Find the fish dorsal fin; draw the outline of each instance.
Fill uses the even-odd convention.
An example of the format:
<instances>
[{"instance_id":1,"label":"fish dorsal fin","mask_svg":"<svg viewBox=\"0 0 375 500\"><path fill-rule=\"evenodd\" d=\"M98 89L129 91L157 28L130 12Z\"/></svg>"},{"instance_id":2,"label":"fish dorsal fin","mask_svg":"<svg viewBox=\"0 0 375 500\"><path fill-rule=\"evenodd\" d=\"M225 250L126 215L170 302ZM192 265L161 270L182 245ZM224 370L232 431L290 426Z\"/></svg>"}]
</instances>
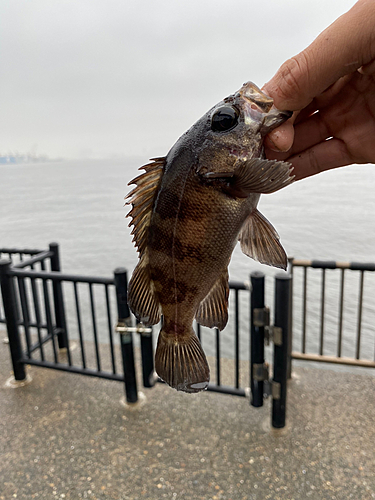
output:
<instances>
[{"instance_id":1,"label":"fish dorsal fin","mask_svg":"<svg viewBox=\"0 0 375 500\"><path fill-rule=\"evenodd\" d=\"M226 326L228 318L228 298L229 294L228 275L228 270L226 269L220 276L205 298L201 303L196 314L196 321L203 326L211 327L216 327L222 330Z\"/></svg>"},{"instance_id":2,"label":"fish dorsal fin","mask_svg":"<svg viewBox=\"0 0 375 500\"><path fill-rule=\"evenodd\" d=\"M209 180L222 178L226 183L223 190L234 197L245 198L251 193L260 193L267 194L272 193L292 183L294 179L291 164L286 162L256 158L245 160L238 160L233 172L209 172L203 175Z\"/></svg>"},{"instance_id":3,"label":"fish dorsal fin","mask_svg":"<svg viewBox=\"0 0 375 500\"><path fill-rule=\"evenodd\" d=\"M160 305L155 293L153 283L150 276L150 270L148 260L148 252L145 252L138 263L132 275L128 288L128 302L129 306L139 321L140 321L147 326L157 324L161 319Z\"/></svg>"},{"instance_id":4,"label":"fish dorsal fin","mask_svg":"<svg viewBox=\"0 0 375 500\"><path fill-rule=\"evenodd\" d=\"M287 256L279 240L279 236L275 229L267 219L255 208L246 220L244 225L240 233L239 238L242 252L248 256L261 263L284 269L285 270L287 266Z\"/></svg>"},{"instance_id":5,"label":"fish dorsal fin","mask_svg":"<svg viewBox=\"0 0 375 500\"><path fill-rule=\"evenodd\" d=\"M165 163L165 158L153 158L153 162L142 167L146 172L132 180L129 184L136 184L136 186L125 198L130 200L126 204L132 204L132 208L128 214L132 219L129 226L133 226L132 234L134 235L133 240L137 248L140 255L140 259L134 271L131 279L129 283L128 294L128 300L129 306L139 321L146 325L150 325L158 323L161 317L159 301L156 296L153 283L151 279L148 255L147 239L154 201L163 171Z\"/></svg>"},{"instance_id":6,"label":"fish dorsal fin","mask_svg":"<svg viewBox=\"0 0 375 500\"><path fill-rule=\"evenodd\" d=\"M133 218L128 226L133 226L132 232L133 240L141 256L146 247L148 230L152 213L152 209L154 201L163 171L165 163L165 157L152 159L153 163L148 164L142 167L146 172L133 179L128 185L136 184L136 187L126 196L127 204L131 204L132 208L126 216Z\"/></svg>"}]
</instances>

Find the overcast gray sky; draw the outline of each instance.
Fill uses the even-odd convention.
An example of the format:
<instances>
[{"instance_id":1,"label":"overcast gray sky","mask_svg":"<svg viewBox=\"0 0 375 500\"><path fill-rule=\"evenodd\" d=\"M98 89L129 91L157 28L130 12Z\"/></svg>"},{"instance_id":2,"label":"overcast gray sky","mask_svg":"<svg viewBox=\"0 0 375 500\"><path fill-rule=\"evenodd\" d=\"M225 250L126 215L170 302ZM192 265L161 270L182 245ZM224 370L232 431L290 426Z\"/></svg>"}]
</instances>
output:
<instances>
[{"instance_id":1,"label":"overcast gray sky","mask_svg":"<svg viewBox=\"0 0 375 500\"><path fill-rule=\"evenodd\" d=\"M283 61L303 49L330 23L354 4L354 0L233 0L133 0L0 0L0 46L1 66L0 89L0 154L15 151L66 157L157 156L165 154L180 135L214 104L240 87L244 81L251 80L261 86L271 77Z\"/></svg>"}]
</instances>

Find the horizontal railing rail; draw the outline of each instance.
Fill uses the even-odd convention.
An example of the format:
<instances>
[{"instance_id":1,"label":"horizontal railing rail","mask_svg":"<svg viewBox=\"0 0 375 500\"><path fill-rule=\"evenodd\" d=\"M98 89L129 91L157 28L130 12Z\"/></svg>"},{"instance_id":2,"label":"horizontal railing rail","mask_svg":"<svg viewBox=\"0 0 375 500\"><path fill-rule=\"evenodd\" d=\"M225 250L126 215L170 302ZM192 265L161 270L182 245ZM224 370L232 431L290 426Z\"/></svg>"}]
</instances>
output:
<instances>
[{"instance_id":1,"label":"horizontal railing rail","mask_svg":"<svg viewBox=\"0 0 375 500\"><path fill-rule=\"evenodd\" d=\"M35 279L45 279L54 281L58 281L81 282L95 284L101 284L114 285L114 278L97 277L71 274L53 271L44 271L26 270L12 267L9 272L9 276L27 277Z\"/></svg>"},{"instance_id":2,"label":"horizontal railing rail","mask_svg":"<svg viewBox=\"0 0 375 500\"><path fill-rule=\"evenodd\" d=\"M35 263L39 263L44 261L44 260L52 257L53 256L53 252L49 251L42 251L30 258L25 260L23 260L18 263L13 265L14 268L24 268L30 266L32 267Z\"/></svg>"},{"instance_id":3,"label":"horizontal railing rail","mask_svg":"<svg viewBox=\"0 0 375 500\"><path fill-rule=\"evenodd\" d=\"M346 262L333 261L329 260L318 260L296 259L289 259L289 261L293 267L307 267L325 269L345 269L363 271L375 271L375 263Z\"/></svg>"}]
</instances>

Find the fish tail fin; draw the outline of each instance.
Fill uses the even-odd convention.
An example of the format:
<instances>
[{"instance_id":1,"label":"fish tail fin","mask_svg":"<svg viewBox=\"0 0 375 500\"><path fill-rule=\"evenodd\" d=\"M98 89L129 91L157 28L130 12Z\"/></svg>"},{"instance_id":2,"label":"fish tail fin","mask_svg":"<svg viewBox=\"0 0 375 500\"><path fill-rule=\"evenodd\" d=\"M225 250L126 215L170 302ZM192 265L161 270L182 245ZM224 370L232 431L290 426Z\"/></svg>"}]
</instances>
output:
<instances>
[{"instance_id":1,"label":"fish tail fin","mask_svg":"<svg viewBox=\"0 0 375 500\"><path fill-rule=\"evenodd\" d=\"M182 335L168 334L162 329L159 335L155 358L155 369L160 378L173 388L177 390L192 393L198 392L207 389L210 374L207 360L200 343L193 330L187 335Z\"/></svg>"}]
</instances>

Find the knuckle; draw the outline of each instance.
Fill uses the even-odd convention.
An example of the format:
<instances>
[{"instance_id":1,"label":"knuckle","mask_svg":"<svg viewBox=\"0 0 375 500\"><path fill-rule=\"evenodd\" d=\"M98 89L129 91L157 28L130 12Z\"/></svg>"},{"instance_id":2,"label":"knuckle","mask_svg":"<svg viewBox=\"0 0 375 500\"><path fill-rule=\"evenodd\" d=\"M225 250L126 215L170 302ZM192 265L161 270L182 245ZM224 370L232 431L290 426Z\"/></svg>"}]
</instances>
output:
<instances>
[{"instance_id":1,"label":"knuckle","mask_svg":"<svg viewBox=\"0 0 375 500\"><path fill-rule=\"evenodd\" d=\"M298 101L303 93L304 94L308 80L308 68L309 68L307 56L304 51L286 61L281 67L279 71L278 93L280 98L290 101L297 97Z\"/></svg>"}]
</instances>

